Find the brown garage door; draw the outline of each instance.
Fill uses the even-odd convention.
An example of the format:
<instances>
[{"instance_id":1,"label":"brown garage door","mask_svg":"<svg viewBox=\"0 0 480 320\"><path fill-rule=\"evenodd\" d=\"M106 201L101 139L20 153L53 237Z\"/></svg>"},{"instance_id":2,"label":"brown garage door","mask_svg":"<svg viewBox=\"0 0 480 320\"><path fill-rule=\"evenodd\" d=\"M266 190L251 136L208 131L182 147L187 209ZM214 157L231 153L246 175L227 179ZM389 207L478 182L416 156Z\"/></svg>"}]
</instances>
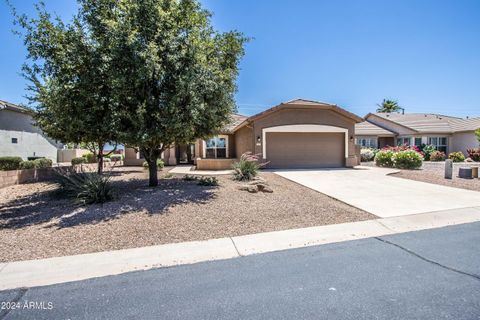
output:
<instances>
[{"instance_id":1,"label":"brown garage door","mask_svg":"<svg viewBox=\"0 0 480 320\"><path fill-rule=\"evenodd\" d=\"M266 134L266 151L269 168L294 168L343 167L345 163L345 138L343 133L282 133L274 132Z\"/></svg>"}]
</instances>

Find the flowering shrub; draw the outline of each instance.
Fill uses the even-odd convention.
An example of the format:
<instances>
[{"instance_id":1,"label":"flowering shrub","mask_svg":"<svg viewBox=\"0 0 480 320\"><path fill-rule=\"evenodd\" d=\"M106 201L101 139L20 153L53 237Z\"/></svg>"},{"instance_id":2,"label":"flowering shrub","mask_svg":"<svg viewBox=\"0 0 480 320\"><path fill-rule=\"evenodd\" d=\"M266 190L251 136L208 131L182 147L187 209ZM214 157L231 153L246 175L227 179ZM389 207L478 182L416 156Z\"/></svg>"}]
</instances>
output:
<instances>
[{"instance_id":1,"label":"flowering shrub","mask_svg":"<svg viewBox=\"0 0 480 320\"><path fill-rule=\"evenodd\" d=\"M377 149L367 148L362 148L360 154L362 163L363 162L373 161L378 150Z\"/></svg>"},{"instance_id":2,"label":"flowering shrub","mask_svg":"<svg viewBox=\"0 0 480 320\"><path fill-rule=\"evenodd\" d=\"M453 152L449 154L448 158L452 160L454 162L461 162L465 161L465 157L463 153L459 151L460 152Z\"/></svg>"},{"instance_id":3,"label":"flowering shrub","mask_svg":"<svg viewBox=\"0 0 480 320\"><path fill-rule=\"evenodd\" d=\"M441 151L435 151L431 153L430 157L430 161L445 161L446 157L445 153Z\"/></svg>"},{"instance_id":4,"label":"flowering shrub","mask_svg":"<svg viewBox=\"0 0 480 320\"><path fill-rule=\"evenodd\" d=\"M395 151L382 149L378 152L377 153L374 159L377 166L384 167L393 167L393 155L396 153L394 152Z\"/></svg>"},{"instance_id":5,"label":"flowering shrub","mask_svg":"<svg viewBox=\"0 0 480 320\"><path fill-rule=\"evenodd\" d=\"M474 161L479 162L480 160L480 148L474 148L470 149L467 149L467 152L470 158Z\"/></svg>"},{"instance_id":6,"label":"flowering shrub","mask_svg":"<svg viewBox=\"0 0 480 320\"><path fill-rule=\"evenodd\" d=\"M430 161L431 157L431 154L436 151L436 147L433 145L423 145L422 149L423 155L424 153L424 158L426 161Z\"/></svg>"},{"instance_id":7,"label":"flowering shrub","mask_svg":"<svg viewBox=\"0 0 480 320\"><path fill-rule=\"evenodd\" d=\"M416 169L421 167L424 158L422 153L418 147L414 146L410 147L410 146L403 145L403 146L390 147L386 147L381 150L376 154L375 158L375 162L377 166L386 167L394 167L404 169Z\"/></svg>"},{"instance_id":8,"label":"flowering shrub","mask_svg":"<svg viewBox=\"0 0 480 320\"><path fill-rule=\"evenodd\" d=\"M423 157L420 153L413 150L404 150L406 151L397 152L393 154L392 159L394 167L402 169L417 169L421 167L422 165Z\"/></svg>"}]
</instances>

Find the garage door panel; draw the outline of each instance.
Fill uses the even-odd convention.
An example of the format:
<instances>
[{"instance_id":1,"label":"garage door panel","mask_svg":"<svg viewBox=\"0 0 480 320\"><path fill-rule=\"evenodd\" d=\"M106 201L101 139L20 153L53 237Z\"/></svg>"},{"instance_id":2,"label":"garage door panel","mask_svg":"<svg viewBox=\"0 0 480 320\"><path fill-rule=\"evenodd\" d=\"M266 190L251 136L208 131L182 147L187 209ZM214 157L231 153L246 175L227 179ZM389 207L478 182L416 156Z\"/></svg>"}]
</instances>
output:
<instances>
[{"instance_id":1,"label":"garage door panel","mask_svg":"<svg viewBox=\"0 0 480 320\"><path fill-rule=\"evenodd\" d=\"M345 164L345 139L343 133L308 133L272 132L266 134L266 152L269 168L296 168L343 167Z\"/></svg>"}]
</instances>

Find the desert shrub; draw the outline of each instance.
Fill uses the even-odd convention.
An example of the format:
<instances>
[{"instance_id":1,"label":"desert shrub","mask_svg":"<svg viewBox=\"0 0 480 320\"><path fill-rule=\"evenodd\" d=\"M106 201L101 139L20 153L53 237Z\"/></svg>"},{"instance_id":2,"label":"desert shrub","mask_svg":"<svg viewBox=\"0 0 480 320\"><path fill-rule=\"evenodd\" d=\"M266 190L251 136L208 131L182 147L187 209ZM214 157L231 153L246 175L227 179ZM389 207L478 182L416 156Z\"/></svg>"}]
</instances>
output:
<instances>
[{"instance_id":1,"label":"desert shrub","mask_svg":"<svg viewBox=\"0 0 480 320\"><path fill-rule=\"evenodd\" d=\"M361 160L362 162L366 162L373 161L378 150L370 148L362 148L360 152Z\"/></svg>"},{"instance_id":2,"label":"desert shrub","mask_svg":"<svg viewBox=\"0 0 480 320\"><path fill-rule=\"evenodd\" d=\"M445 161L446 157L445 153L441 151L434 151L430 156L430 161L437 161L435 162L441 161Z\"/></svg>"},{"instance_id":3,"label":"desert shrub","mask_svg":"<svg viewBox=\"0 0 480 320\"><path fill-rule=\"evenodd\" d=\"M111 158L107 157L104 157L103 160L103 162L112 162Z\"/></svg>"},{"instance_id":4,"label":"desert shrub","mask_svg":"<svg viewBox=\"0 0 480 320\"><path fill-rule=\"evenodd\" d=\"M120 154L114 154L110 155L110 157L111 161L115 162L123 160L123 156Z\"/></svg>"},{"instance_id":5,"label":"desert shrub","mask_svg":"<svg viewBox=\"0 0 480 320\"><path fill-rule=\"evenodd\" d=\"M235 162L232 166L234 171L233 176L235 180L242 181L247 181L251 180L258 175L259 169L267 163L259 163L259 159L258 155L255 155L250 152L246 152L240 157L239 161Z\"/></svg>"},{"instance_id":6,"label":"desert shrub","mask_svg":"<svg viewBox=\"0 0 480 320\"><path fill-rule=\"evenodd\" d=\"M422 149L423 155L424 153L424 158L426 161L430 161L431 157L431 154L436 151L436 147L433 145L424 145Z\"/></svg>"},{"instance_id":7,"label":"desert shrub","mask_svg":"<svg viewBox=\"0 0 480 320\"><path fill-rule=\"evenodd\" d=\"M459 151L460 152L453 152L449 154L448 158L452 160L454 162L461 162L465 161L465 157L463 153Z\"/></svg>"},{"instance_id":8,"label":"desert shrub","mask_svg":"<svg viewBox=\"0 0 480 320\"><path fill-rule=\"evenodd\" d=\"M20 168L20 163L23 161L21 157L9 156L3 156L5 157L0 157L0 170L16 170Z\"/></svg>"},{"instance_id":9,"label":"desert shrub","mask_svg":"<svg viewBox=\"0 0 480 320\"><path fill-rule=\"evenodd\" d=\"M87 161L85 157L76 157L71 160L71 163L73 166L81 164L87 163Z\"/></svg>"},{"instance_id":10,"label":"desert shrub","mask_svg":"<svg viewBox=\"0 0 480 320\"><path fill-rule=\"evenodd\" d=\"M417 169L421 167L422 166L423 158L421 154L413 150L407 150L395 153L394 153L392 157L393 165L395 168L404 169Z\"/></svg>"},{"instance_id":11,"label":"desert shrub","mask_svg":"<svg viewBox=\"0 0 480 320\"><path fill-rule=\"evenodd\" d=\"M173 179L174 177L175 176L171 173L167 173L161 178L166 179Z\"/></svg>"},{"instance_id":12,"label":"desert shrub","mask_svg":"<svg viewBox=\"0 0 480 320\"><path fill-rule=\"evenodd\" d=\"M40 158L35 160L34 161L35 168L39 168L37 169L52 167L53 163L54 162L50 159L44 158Z\"/></svg>"},{"instance_id":13,"label":"desert shrub","mask_svg":"<svg viewBox=\"0 0 480 320\"><path fill-rule=\"evenodd\" d=\"M64 171L58 173L58 181L60 185L60 191L66 195L74 199L76 203L83 205L95 203L103 203L113 199L112 185L110 180L111 176L109 175L103 175L93 172L62 172Z\"/></svg>"},{"instance_id":14,"label":"desert shrub","mask_svg":"<svg viewBox=\"0 0 480 320\"><path fill-rule=\"evenodd\" d=\"M378 152L377 153L374 159L376 165L382 167L393 167L394 163L393 162L393 156L395 152L391 150L383 150L383 149Z\"/></svg>"},{"instance_id":15,"label":"desert shrub","mask_svg":"<svg viewBox=\"0 0 480 320\"><path fill-rule=\"evenodd\" d=\"M164 168L164 161L160 159L157 159L157 170L160 171ZM143 163L143 167L146 171L149 167L148 162L146 161L144 161Z\"/></svg>"},{"instance_id":16,"label":"desert shrub","mask_svg":"<svg viewBox=\"0 0 480 320\"><path fill-rule=\"evenodd\" d=\"M218 179L215 177L207 177L203 176L198 179L198 185L205 186L218 186Z\"/></svg>"},{"instance_id":17,"label":"desert shrub","mask_svg":"<svg viewBox=\"0 0 480 320\"><path fill-rule=\"evenodd\" d=\"M25 170L26 169L34 169L35 167L35 162L32 160L28 160L26 161L22 161L19 166L19 169Z\"/></svg>"},{"instance_id":18,"label":"desert shrub","mask_svg":"<svg viewBox=\"0 0 480 320\"><path fill-rule=\"evenodd\" d=\"M86 159L86 163L96 163L97 161L96 156L92 153L87 153L82 156L83 157Z\"/></svg>"},{"instance_id":19,"label":"desert shrub","mask_svg":"<svg viewBox=\"0 0 480 320\"><path fill-rule=\"evenodd\" d=\"M467 149L468 156L474 161L479 162L480 160L480 148L473 148L471 149Z\"/></svg>"},{"instance_id":20,"label":"desert shrub","mask_svg":"<svg viewBox=\"0 0 480 320\"><path fill-rule=\"evenodd\" d=\"M198 177L193 175L187 175L189 174L185 175L182 179L182 180L187 181L197 181L198 179Z\"/></svg>"}]
</instances>

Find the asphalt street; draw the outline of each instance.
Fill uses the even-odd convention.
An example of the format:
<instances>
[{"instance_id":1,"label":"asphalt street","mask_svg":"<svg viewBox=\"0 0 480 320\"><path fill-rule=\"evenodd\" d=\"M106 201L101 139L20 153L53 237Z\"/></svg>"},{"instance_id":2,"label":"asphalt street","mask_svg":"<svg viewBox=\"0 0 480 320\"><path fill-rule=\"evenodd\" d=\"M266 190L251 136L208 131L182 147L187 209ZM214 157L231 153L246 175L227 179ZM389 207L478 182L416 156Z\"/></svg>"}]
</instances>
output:
<instances>
[{"instance_id":1,"label":"asphalt street","mask_svg":"<svg viewBox=\"0 0 480 320\"><path fill-rule=\"evenodd\" d=\"M480 222L463 225L339 243L250 256L233 259L136 272L70 283L0 292L0 319L263 319L480 319Z\"/></svg>"}]
</instances>

